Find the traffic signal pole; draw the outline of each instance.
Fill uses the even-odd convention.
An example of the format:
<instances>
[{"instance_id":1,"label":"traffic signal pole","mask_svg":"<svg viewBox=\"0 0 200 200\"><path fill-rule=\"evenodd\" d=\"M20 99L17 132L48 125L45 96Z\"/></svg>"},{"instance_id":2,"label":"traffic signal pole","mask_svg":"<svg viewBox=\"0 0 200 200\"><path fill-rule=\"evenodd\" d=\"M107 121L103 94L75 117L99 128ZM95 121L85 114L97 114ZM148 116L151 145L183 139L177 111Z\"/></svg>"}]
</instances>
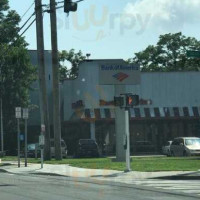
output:
<instances>
[{"instance_id":1,"label":"traffic signal pole","mask_svg":"<svg viewBox=\"0 0 200 200\"><path fill-rule=\"evenodd\" d=\"M119 94L119 90L124 90L125 92L125 86L115 86L115 94L116 96L114 97L115 113L116 114L115 118L116 138L116 160L119 161L123 161L123 150L125 150L125 154L124 152L126 163L126 167L125 172L129 172L131 171L130 160L130 139L129 120L129 109L134 107L135 106L139 105L139 97L138 95L134 95L130 93L123 93ZM123 149L120 144L122 140L121 137L123 137Z\"/></svg>"},{"instance_id":2,"label":"traffic signal pole","mask_svg":"<svg viewBox=\"0 0 200 200\"><path fill-rule=\"evenodd\" d=\"M45 160L49 160L51 159L50 142L50 133L49 116L48 105L47 92L46 85L45 68L44 49L44 38L43 27L42 0L35 0L36 23L37 43L37 54L38 58L39 72L40 98L40 108L41 124L46 126L45 127Z\"/></svg>"},{"instance_id":3,"label":"traffic signal pole","mask_svg":"<svg viewBox=\"0 0 200 200\"><path fill-rule=\"evenodd\" d=\"M57 28L56 9L56 4L55 0L50 0L50 10L51 30L51 34L52 54L52 62L53 82L53 108L54 128L54 134L55 154L55 159L58 160L62 160L61 147L61 127L60 112L60 108L59 81L59 66L58 53L57 34Z\"/></svg>"},{"instance_id":4,"label":"traffic signal pole","mask_svg":"<svg viewBox=\"0 0 200 200\"><path fill-rule=\"evenodd\" d=\"M130 160L130 138L129 123L129 109L127 108L125 108L125 128L126 144L126 168L125 172L127 172L131 171Z\"/></svg>"},{"instance_id":5,"label":"traffic signal pole","mask_svg":"<svg viewBox=\"0 0 200 200\"><path fill-rule=\"evenodd\" d=\"M126 160L124 145L123 141L125 133L125 114L124 109L121 109L120 102L122 103L124 102L124 99L122 99L122 102L120 101L116 104L119 104L115 106L115 126L116 144L116 161L119 162L125 162ZM120 96L120 94L125 92L126 89L124 85L115 85L115 95L116 97Z\"/></svg>"}]
</instances>

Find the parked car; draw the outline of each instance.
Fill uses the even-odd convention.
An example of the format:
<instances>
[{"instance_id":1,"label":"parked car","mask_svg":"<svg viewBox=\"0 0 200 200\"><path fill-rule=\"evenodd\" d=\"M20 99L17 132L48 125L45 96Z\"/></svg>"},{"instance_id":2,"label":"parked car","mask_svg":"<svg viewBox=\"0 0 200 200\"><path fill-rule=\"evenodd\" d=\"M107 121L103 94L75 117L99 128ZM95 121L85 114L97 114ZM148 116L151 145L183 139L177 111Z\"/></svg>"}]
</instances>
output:
<instances>
[{"instance_id":1,"label":"parked car","mask_svg":"<svg viewBox=\"0 0 200 200\"><path fill-rule=\"evenodd\" d=\"M40 153L41 149L38 143L31 143L33 144L28 144L27 147L27 156L30 157L36 157L36 151L37 153L37 157L39 157L41 153L41 151ZM62 157L66 158L67 156L67 147L63 139L61 139L61 147ZM50 142L51 148L50 146L51 150L51 156L54 157L55 157L55 150L54 143L54 139L51 139Z\"/></svg>"},{"instance_id":2,"label":"parked car","mask_svg":"<svg viewBox=\"0 0 200 200\"><path fill-rule=\"evenodd\" d=\"M80 139L78 142L74 155L74 157L99 157L99 151L98 146L95 140L89 139Z\"/></svg>"},{"instance_id":3,"label":"parked car","mask_svg":"<svg viewBox=\"0 0 200 200\"><path fill-rule=\"evenodd\" d=\"M134 144L135 148L134 146L136 153L154 153L155 151L155 146L149 141L138 141Z\"/></svg>"},{"instance_id":4,"label":"parked car","mask_svg":"<svg viewBox=\"0 0 200 200\"><path fill-rule=\"evenodd\" d=\"M61 147L62 157L65 158L67 157L67 146L64 140L62 138L61 140ZM51 148L51 156L54 157L55 157L55 152L54 139L52 139L50 140Z\"/></svg>"},{"instance_id":5,"label":"parked car","mask_svg":"<svg viewBox=\"0 0 200 200\"><path fill-rule=\"evenodd\" d=\"M185 156L200 155L200 138L196 137L179 137L174 139L171 145L170 150L172 156Z\"/></svg>"},{"instance_id":6,"label":"parked car","mask_svg":"<svg viewBox=\"0 0 200 200\"><path fill-rule=\"evenodd\" d=\"M172 141L167 141L164 145L163 147L162 145L162 153L165 155L170 156L171 155L170 151L170 147L172 143Z\"/></svg>"},{"instance_id":7,"label":"parked car","mask_svg":"<svg viewBox=\"0 0 200 200\"><path fill-rule=\"evenodd\" d=\"M33 144L28 144L27 147L27 156L30 157L37 157L35 156L39 157L40 155L40 150L41 150L38 143L31 143ZM37 156L36 154L37 152Z\"/></svg>"}]
</instances>

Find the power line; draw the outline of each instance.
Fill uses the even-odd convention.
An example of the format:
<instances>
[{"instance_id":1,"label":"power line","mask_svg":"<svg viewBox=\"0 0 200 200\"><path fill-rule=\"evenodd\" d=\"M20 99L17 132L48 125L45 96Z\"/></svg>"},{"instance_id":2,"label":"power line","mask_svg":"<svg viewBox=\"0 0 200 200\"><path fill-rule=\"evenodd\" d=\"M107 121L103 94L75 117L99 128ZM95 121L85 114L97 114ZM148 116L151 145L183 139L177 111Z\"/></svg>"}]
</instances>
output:
<instances>
[{"instance_id":1,"label":"power line","mask_svg":"<svg viewBox=\"0 0 200 200\"><path fill-rule=\"evenodd\" d=\"M21 19L25 16L32 7L34 4L34 0L33 3L31 5L25 12L22 16Z\"/></svg>"},{"instance_id":2,"label":"power line","mask_svg":"<svg viewBox=\"0 0 200 200\"><path fill-rule=\"evenodd\" d=\"M36 20L36 17L29 25L19 36L21 37L32 25Z\"/></svg>"},{"instance_id":3,"label":"power line","mask_svg":"<svg viewBox=\"0 0 200 200\"><path fill-rule=\"evenodd\" d=\"M35 14L35 11L28 19L21 27L19 31L21 31L29 21Z\"/></svg>"}]
</instances>

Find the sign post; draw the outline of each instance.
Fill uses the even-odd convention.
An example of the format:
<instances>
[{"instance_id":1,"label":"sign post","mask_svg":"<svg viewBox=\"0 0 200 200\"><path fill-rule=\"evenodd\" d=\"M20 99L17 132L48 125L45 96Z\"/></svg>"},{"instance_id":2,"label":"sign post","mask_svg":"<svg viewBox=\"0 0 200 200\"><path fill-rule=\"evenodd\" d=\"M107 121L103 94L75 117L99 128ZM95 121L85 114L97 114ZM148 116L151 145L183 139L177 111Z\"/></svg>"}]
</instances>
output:
<instances>
[{"instance_id":1,"label":"sign post","mask_svg":"<svg viewBox=\"0 0 200 200\"><path fill-rule=\"evenodd\" d=\"M45 126L43 123L41 126L41 135L39 137L39 144L41 151L41 168L43 168L44 158L44 150L45 140L44 136L45 130Z\"/></svg>"},{"instance_id":2,"label":"sign post","mask_svg":"<svg viewBox=\"0 0 200 200\"><path fill-rule=\"evenodd\" d=\"M23 119L25 119L25 167L27 167L27 122L29 115L28 108L24 108L23 111Z\"/></svg>"},{"instance_id":3,"label":"sign post","mask_svg":"<svg viewBox=\"0 0 200 200\"><path fill-rule=\"evenodd\" d=\"M17 137L17 142L18 146L17 144L18 150L18 167L20 167L20 125L21 111L21 107L16 107L15 110L15 112L17 120L17 130L18 128Z\"/></svg>"}]
</instances>

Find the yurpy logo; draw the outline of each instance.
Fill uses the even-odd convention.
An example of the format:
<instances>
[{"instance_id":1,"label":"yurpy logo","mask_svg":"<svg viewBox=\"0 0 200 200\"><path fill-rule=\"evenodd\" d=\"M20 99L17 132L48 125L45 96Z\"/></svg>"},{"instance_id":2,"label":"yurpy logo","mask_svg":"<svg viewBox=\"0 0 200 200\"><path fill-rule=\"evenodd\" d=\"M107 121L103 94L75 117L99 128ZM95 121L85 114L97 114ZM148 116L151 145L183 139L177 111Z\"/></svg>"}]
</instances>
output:
<instances>
[{"instance_id":1,"label":"yurpy logo","mask_svg":"<svg viewBox=\"0 0 200 200\"><path fill-rule=\"evenodd\" d=\"M114 77L114 78L121 82L130 76L127 75L127 74L120 72L112 76Z\"/></svg>"}]
</instances>

